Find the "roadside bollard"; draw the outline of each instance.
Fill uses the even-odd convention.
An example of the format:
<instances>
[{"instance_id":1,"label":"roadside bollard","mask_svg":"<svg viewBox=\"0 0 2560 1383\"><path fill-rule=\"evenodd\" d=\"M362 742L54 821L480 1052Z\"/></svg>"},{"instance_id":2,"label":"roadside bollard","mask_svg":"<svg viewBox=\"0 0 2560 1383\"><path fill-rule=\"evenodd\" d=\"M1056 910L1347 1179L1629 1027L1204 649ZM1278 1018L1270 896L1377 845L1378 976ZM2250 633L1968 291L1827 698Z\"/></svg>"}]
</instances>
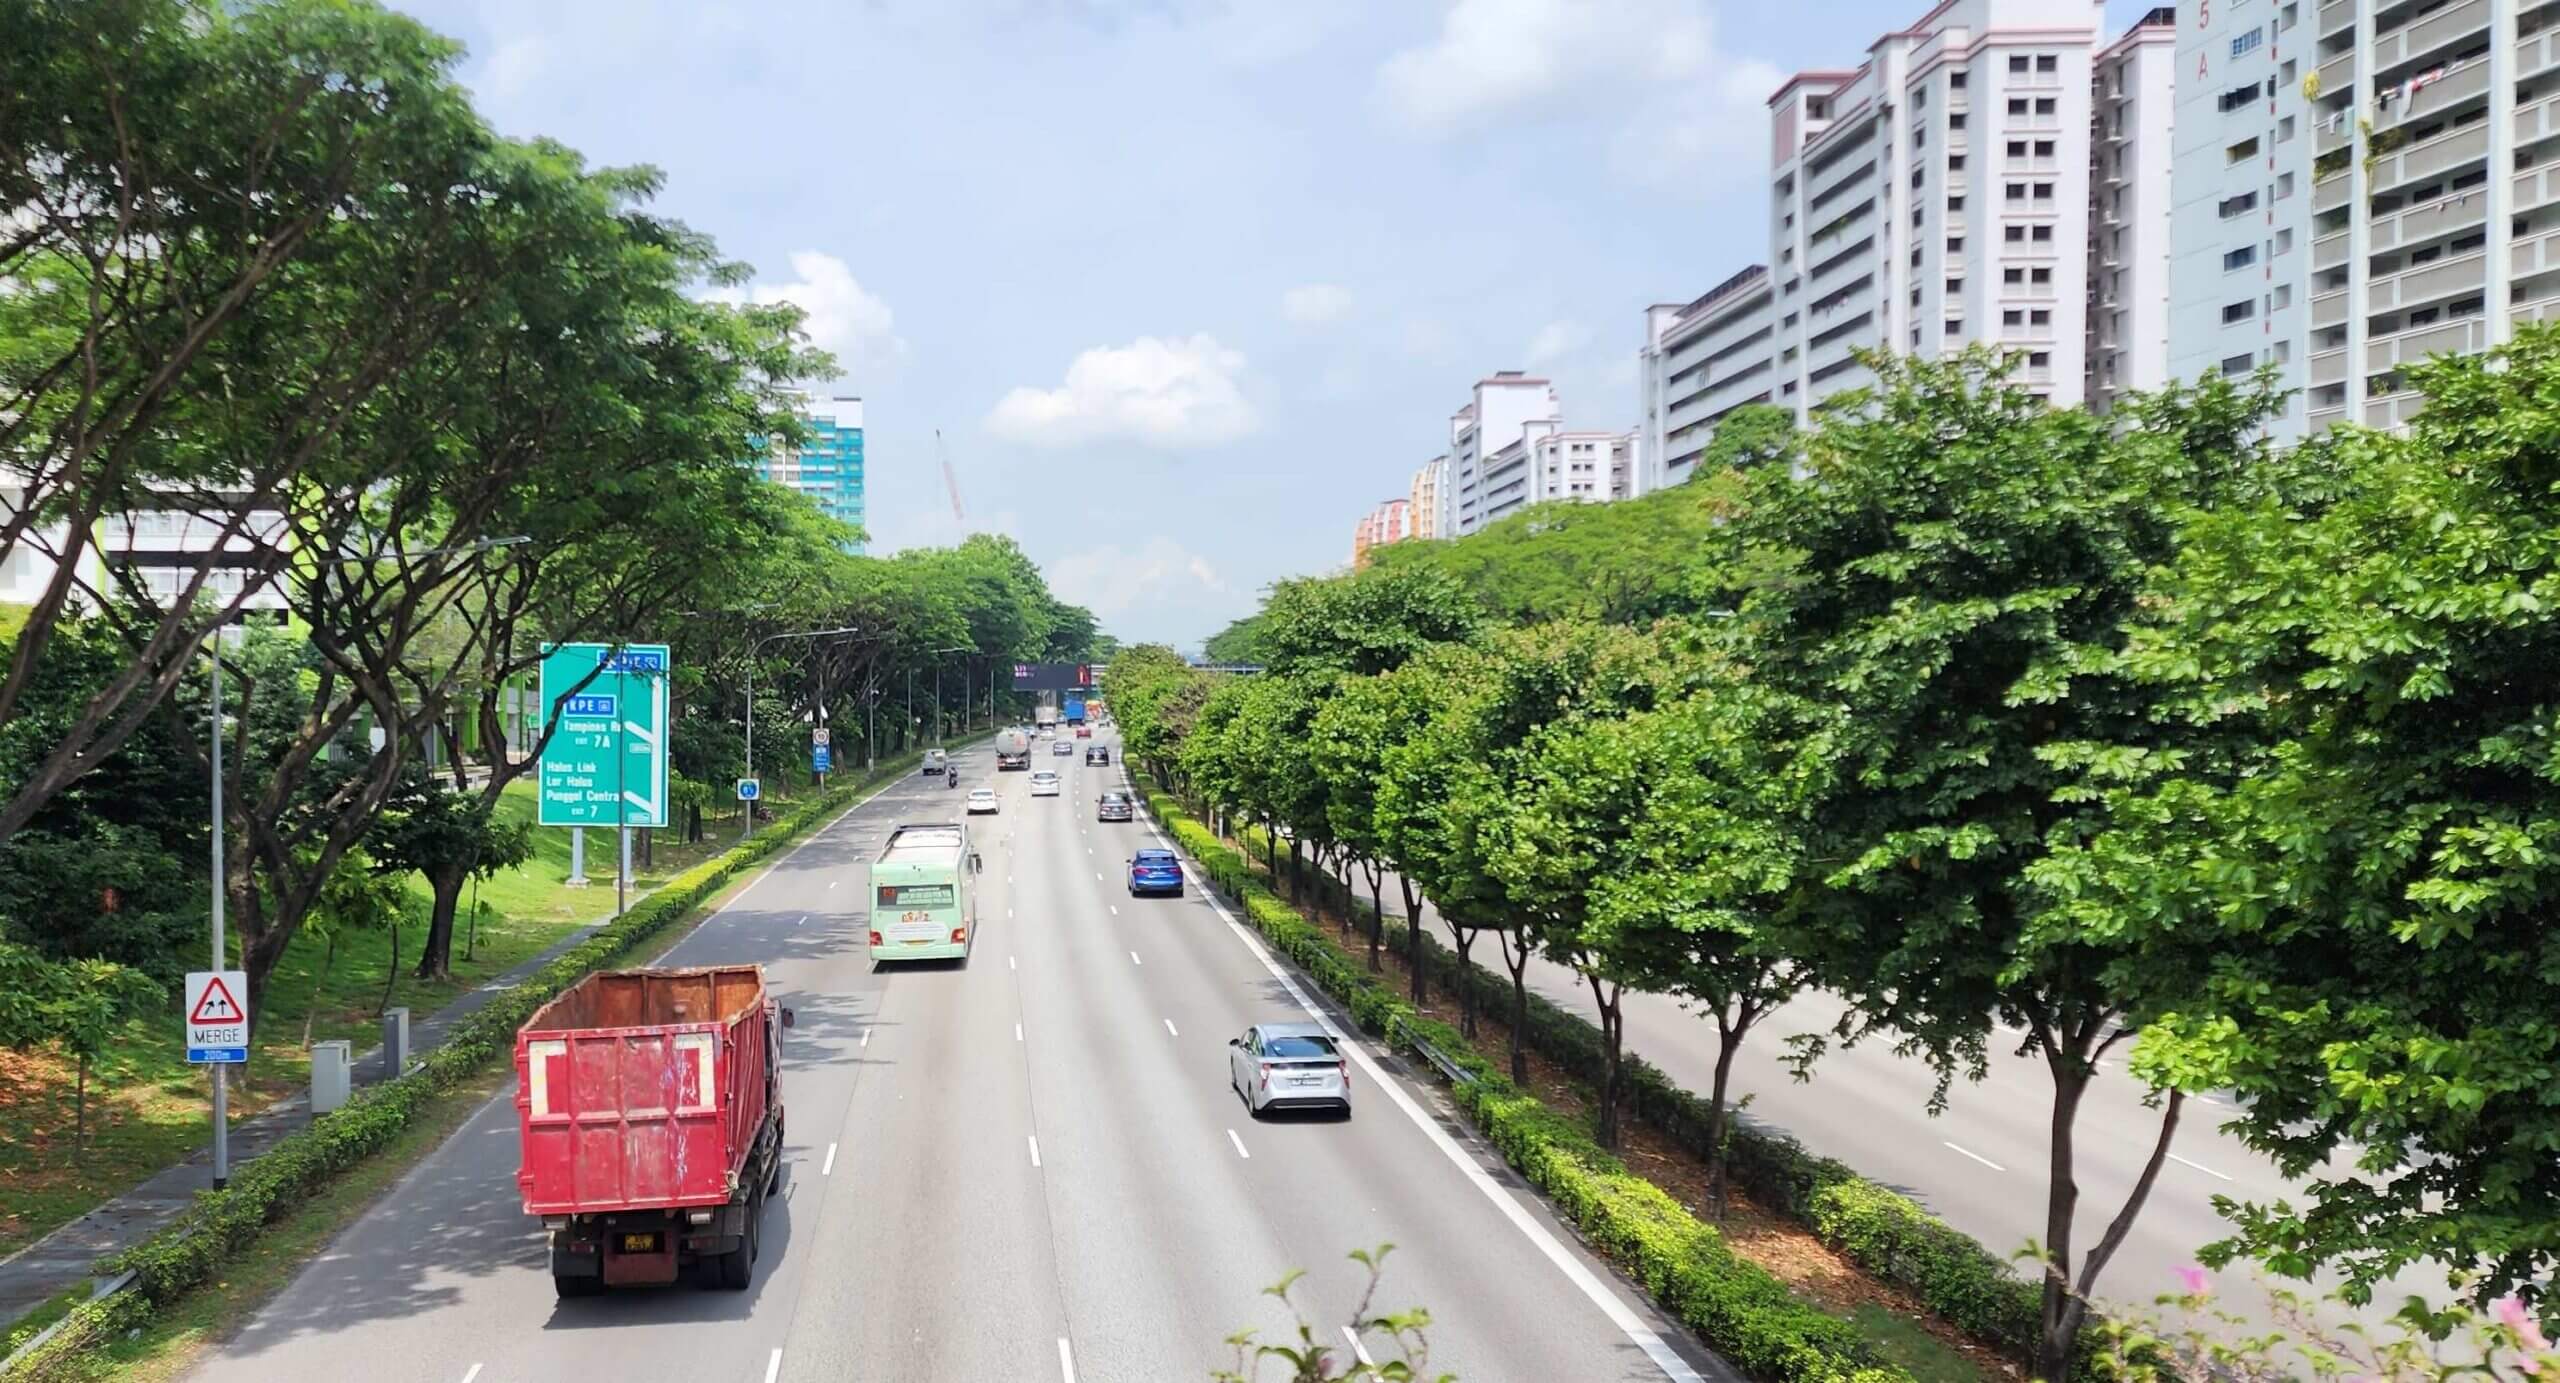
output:
<instances>
[{"instance_id":1,"label":"roadside bollard","mask_svg":"<svg viewBox=\"0 0 2560 1383\"><path fill-rule=\"evenodd\" d=\"M352 1059L351 1043L345 1040L315 1042L311 1050L310 1107L315 1116L333 1111L345 1105L350 1095Z\"/></svg>"},{"instance_id":2,"label":"roadside bollard","mask_svg":"<svg viewBox=\"0 0 2560 1383\"><path fill-rule=\"evenodd\" d=\"M388 1009L382 1017L382 1080L396 1079L407 1067L409 1056L409 1024L410 1010L405 1007Z\"/></svg>"}]
</instances>

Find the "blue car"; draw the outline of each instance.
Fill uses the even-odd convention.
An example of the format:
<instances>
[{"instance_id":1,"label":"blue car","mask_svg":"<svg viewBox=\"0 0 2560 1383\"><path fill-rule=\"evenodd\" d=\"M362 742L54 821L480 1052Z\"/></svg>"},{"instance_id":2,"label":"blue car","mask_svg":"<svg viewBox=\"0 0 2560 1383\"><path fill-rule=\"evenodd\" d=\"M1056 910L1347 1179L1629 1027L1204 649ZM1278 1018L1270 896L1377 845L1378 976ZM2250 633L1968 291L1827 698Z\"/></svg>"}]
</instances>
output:
<instances>
[{"instance_id":1,"label":"blue car","mask_svg":"<svg viewBox=\"0 0 2560 1383\"><path fill-rule=\"evenodd\" d=\"M1163 849L1143 849L1136 852L1129 864L1128 887L1131 895L1164 894L1180 897L1184 891L1184 880L1177 858L1172 851Z\"/></svg>"}]
</instances>

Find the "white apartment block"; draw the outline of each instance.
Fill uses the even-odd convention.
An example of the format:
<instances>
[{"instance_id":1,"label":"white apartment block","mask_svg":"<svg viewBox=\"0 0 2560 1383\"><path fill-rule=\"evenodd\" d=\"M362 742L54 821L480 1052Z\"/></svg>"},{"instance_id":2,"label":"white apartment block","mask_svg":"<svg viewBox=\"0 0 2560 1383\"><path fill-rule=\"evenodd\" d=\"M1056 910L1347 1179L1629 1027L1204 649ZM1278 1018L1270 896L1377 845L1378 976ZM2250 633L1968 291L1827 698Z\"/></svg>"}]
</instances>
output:
<instances>
[{"instance_id":1,"label":"white apartment block","mask_svg":"<svg viewBox=\"0 0 2560 1383\"><path fill-rule=\"evenodd\" d=\"M1944 0L1910 28L1881 36L1857 70L1800 72L1773 96L1772 269L1776 290L1777 402L1804 414L1823 397L1874 378L1851 354L1860 347L1929 354L1979 341L2014 350L2023 357L2018 380L2030 391L2059 403L2081 403L2086 374L2092 80L2103 0Z\"/></svg>"},{"instance_id":2,"label":"white apartment block","mask_svg":"<svg viewBox=\"0 0 2560 1383\"><path fill-rule=\"evenodd\" d=\"M1772 285L1765 265L1753 265L1685 305L1655 305L1646 311L1646 341L1639 359L1641 402L1637 450L1641 471L1632 488L1647 494L1687 480L1720 419L1737 406L1770 401L1774 375Z\"/></svg>"},{"instance_id":3,"label":"white apartment block","mask_svg":"<svg viewBox=\"0 0 2560 1383\"><path fill-rule=\"evenodd\" d=\"M2286 66L2300 62L2306 136L2287 145L2284 166L2308 186L2307 428L2347 421L2394 427L2411 418L2421 401L2407 387L2403 367L2438 352L2476 352L2500 346L2522 322L2560 318L2560 5L2541 0L2242 0L2230 17L2236 46L2254 24L2268 46L2283 42ZM2199 88L2232 81L2221 50L2209 50Z\"/></svg>"},{"instance_id":4,"label":"white apartment block","mask_svg":"<svg viewBox=\"0 0 2560 1383\"><path fill-rule=\"evenodd\" d=\"M2177 16L2173 7L2158 7L2097 54L2094 67L2095 120L2092 135L2092 188L2086 404L2093 413L2108 413L2127 390L2155 390L2169 381L2173 205L2171 159L2176 94Z\"/></svg>"},{"instance_id":5,"label":"white apartment block","mask_svg":"<svg viewBox=\"0 0 2560 1383\"><path fill-rule=\"evenodd\" d=\"M1433 459L1417 470L1411 482L1408 495L1412 534L1416 538L1430 539L1442 537L1450 530L1445 504L1447 487L1448 457L1442 456Z\"/></svg>"},{"instance_id":6,"label":"white apartment block","mask_svg":"<svg viewBox=\"0 0 2560 1383\"><path fill-rule=\"evenodd\" d=\"M2306 423L2304 337L2310 312L2312 114L2306 88L2317 65L2297 0L2182 0L2175 52L2169 342L2170 376L2187 380L2216 372L2236 376L2272 364L2292 395L2270 430L2280 436L2299 436Z\"/></svg>"},{"instance_id":7,"label":"white apartment block","mask_svg":"<svg viewBox=\"0 0 2560 1383\"><path fill-rule=\"evenodd\" d=\"M236 511L164 509L113 515L98 524L97 546L105 567L130 577L130 583L155 602L175 601L202 568L210 566L200 597L221 605L238 599L242 611L279 618L291 605L282 581L265 576L260 569L276 545L290 541L284 516L279 510L251 509L236 533L226 539L221 535ZM109 595L121 595L127 585L111 581L106 590ZM227 502L247 502L244 497L225 497Z\"/></svg>"},{"instance_id":8,"label":"white apartment block","mask_svg":"<svg viewBox=\"0 0 2560 1383\"><path fill-rule=\"evenodd\" d=\"M1635 432L1566 431L1558 420L1550 418L1527 421L1521 436L1482 461L1482 525L1488 525L1531 505L1553 501L1598 502L1627 498L1634 492Z\"/></svg>"},{"instance_id":9,"label":"white apartment block","mask_svg":"<svg viewBox=\"0 0 2560 1383\"><path fill-rule=\"evenodd\" d=\"M1561 409L1554 386L1547 379L1530 377L1519 371L1501 371L1475 384L1469 402L1451 418L1444 536L1456 537L1476 532L1488 522L1486 469L1491 458L1522 438L1533 420L1560 424Z\"/></svg>"}]
</instances>

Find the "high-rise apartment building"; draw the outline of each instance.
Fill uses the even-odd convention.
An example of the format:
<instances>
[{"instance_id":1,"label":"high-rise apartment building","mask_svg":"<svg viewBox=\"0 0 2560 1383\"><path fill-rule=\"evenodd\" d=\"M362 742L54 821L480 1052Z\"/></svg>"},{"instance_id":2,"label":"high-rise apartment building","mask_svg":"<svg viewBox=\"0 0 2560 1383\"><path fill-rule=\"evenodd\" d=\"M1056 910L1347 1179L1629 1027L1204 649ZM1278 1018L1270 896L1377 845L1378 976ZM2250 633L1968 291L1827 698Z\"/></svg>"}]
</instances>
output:
<instances>
[{"instance_id":1,"label":"high-rise apartment building","mask_svg":"<svg viewBox=\"0 0 2560 1383\"><path fill-rule=\"evenodd\" d=\"M1443 536L1463 536L1479 530L1488 522L1486 469L1491 458L1525 436L1531 422L1546 421L1560 426L1561 408L1552 382L1516 371L1500 371L1474 385L1469 402L1451 418L1445 506L1449 521ZM1512 479L1506 474L1502 482L1507 487Z\"/></svg>"},{"instance_id":2,"label":"high-rise apartment building","mask_svg":"<svg viewBox=\"0 0 2560 1383\"><path fill-rule=\"evenodd\" d=\"M1432 459L1416 471L1409 488L1409 512L1413 537L1428 539L1444 536L1449 529L1445 506L1448 457L1442 456Z\"/></svg>"},{"instance_id":3,"label":"high-rise apartment building","mask_svg":"<svg viewBox=\"0 0 2560 1383\"><path fill-rule=\"evenodd\" d=\"M1530 505L1554 501L1601 502L1629 497L1635 491L1633 456L1637 434L1566 430L1557 418L1526 420L1518 438L1482 459L1479 527L1491 524Z\"/></svg>"},{"instance_id":4,"label":"high-rise apartment building","mask_svg":"<svg viewBox=\"0 0 2560 1383\"><path fill-rule=\"evenodd\" d=\"M1357 571L1369 565L1371 551L1376 547L1416 537L1411 519L1411 501L1404 497L1393 497L1381 502L1378 507L1362 517L1355 529L1351 566Z\"/></svg>"},{"instance_id":5,"label":"high-rise apartment building","mask_svg":"<svg viewBox=\"0 0 2560 1383\"><path fill-rule=\"evenodd\" d=\"M828 516L862 530L866 516L865 467L862 400L857 397L838 397L822 400L804 397L797 406L809 434L806 446L794 448L767 443L750 460L760 477L808 495ZM848 551L861 553L864 544L858 539L847 544Z\"/></svg>"},{"instance_id":6,"label":"high-rise apartment building","mask_svg":"<svg viewBox=\"0 0 2560 1383\"><path fill-rule=\"evenodd\" d=\"M2545 0L2186 0L2179 32L2178 299L2171 332L2175 365L2237 370L2272 358L2305 393L2287 424L2312 431L2344 421L2397 427L2418 410L2405 367L2438 352L2479 352L2505 343L2519 323L2560 317L2560 7ZM2271 263L2252 293L2212 276L2216 253L2240 275L2251 251ZM2217 163L2233 186L2207 186ZM2190 149L2202 166L2190 191ZM2259 219L2252 235L2231 223Z\"/></svg>"},{"instance_id":7,"label":"high-rise apartment building","mask_svg":"<svg viewBox=\"0 0 2560 1383\"><path fill-rule=\"evenodd\" d=\"M1641 401L1637 451L1642 473L1634 488L1645 494L1686 480L1720 419L1739 405L1769 402L1774 380L1772 285L1765 265L1752 265L1686 305L1660 304L1647 309L1645 342L1639 358Z\"/></svg>"},{"instance_id":8,"label":"high-rise apartment building","mask_svg":"<svg viewBox=\"0 0 2560 1383\"><path fill-rule=\"evenodd\" d=\"M2089 263L2086 403L2092 412L2107 413L2126 391L2157 389L2170 379L2169 341L2173 221L2172 162L2177 12L2165 6L2156 8L2099 53L2095 59Z\"/></svg>"},{"instance_id":9,"label":"high-rise apartment building","mask_svg":"<svg viewBox=\"0 0 2560 1383\"><path fill-rule=\"evenodd\" d=\"M1945 0L1911 27L1879 37L1856 70L1800 72L1773 96L1772 253L1778 402L1802 414L1823 397L1874 378L1852 353L1862 348L1926 354L1979 341L2017 351L2022 386L2055 402L2080 403L2086 374L2092 68L2104 5L2093 0Z\"/></svg>"}]
</instances>

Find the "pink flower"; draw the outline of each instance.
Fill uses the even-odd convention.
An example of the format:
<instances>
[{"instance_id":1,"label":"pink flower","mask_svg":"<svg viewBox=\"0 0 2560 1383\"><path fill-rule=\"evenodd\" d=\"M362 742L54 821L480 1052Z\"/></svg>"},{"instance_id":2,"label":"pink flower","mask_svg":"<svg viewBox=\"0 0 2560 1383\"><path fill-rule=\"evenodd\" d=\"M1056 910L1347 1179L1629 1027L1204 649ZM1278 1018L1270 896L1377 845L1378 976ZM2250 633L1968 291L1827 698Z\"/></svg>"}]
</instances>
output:
<instances>
[{"instance_id":1,"label":"pink flower","mask_svg":"<svg viewBox=\"0 0 2560 1383\"><path fill-rule=\"evenodd\" d=\"M2552 1347L2541 1331L2538 1322L2520 1299L2512 1294L2499 1298L2493 1305L2493 1309L2500 1322L2516 1333L2523 1348L2537 1352L2547 1351Z\"/></svg>"},{"instance_id":2,"label":"pink flower","mask_svg":"<svg viewBox=\"0 0 2560 1383\"><path fill-rule=\"evenodd\" d=\"M2212 1283L2210 1275L2202 1266L2189 1265L2178 1268L2176 1272L2184 1287L2184 1295L2191 1297L2202 1297L2210 1294Z\"/></svg>"}]
</instances>

